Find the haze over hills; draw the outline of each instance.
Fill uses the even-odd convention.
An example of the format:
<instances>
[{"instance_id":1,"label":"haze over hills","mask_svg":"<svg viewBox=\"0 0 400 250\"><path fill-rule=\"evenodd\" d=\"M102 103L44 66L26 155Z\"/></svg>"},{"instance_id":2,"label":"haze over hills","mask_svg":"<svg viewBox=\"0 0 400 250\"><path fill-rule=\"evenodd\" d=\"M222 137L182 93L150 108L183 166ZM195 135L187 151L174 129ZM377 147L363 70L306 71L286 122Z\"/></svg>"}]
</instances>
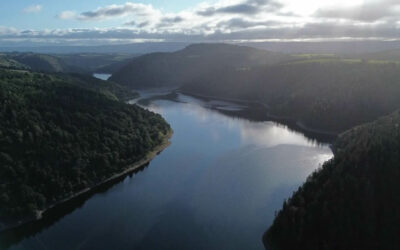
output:
<instances>
[{"instance_id":1,"label":"haze over hills","mask_svg":"<svg viewBox=\"0 0 400 250\"><path fill-rule=\"evenodd\" d=\"M382 115L390 113L400 107L400 82L400 68L398 64L390 63L371 63L357 60L324 59L299 61L270 67L257 67L244 72L236 70L214 71L208 74L195 78L189 83L183 86L182 90L187 93L227 98L236 98L241 100L258 101L268 105L271 115L285 117L290 117L310 127L331 131L343 131L359 124L373 120Z\"/></svg>"},{"instance_id":2,"label":"haze over hills","mask_svg":"<svg viewBox=\"0 0 400 250\"><path fill-rule=\"evenodd\" d=\"M41 54L29 52L14 52L10 53L6 53L0 54L0 67L20 69L22 68L29 69L34 71L49 72L77 73L84 74L91 74L95 72L104 73L112 73L126 64L129 60L136 56L131 54L127 55L123 54L59 54Z\"/></svg>"},{"instance_id":3,"label":"haze over hills","mask_svg":"<svg viewBox=\"0 0 400 250\"><path fill-rule=\"evenodd\" d=\"M35 71L54 72L72 72L85 73L85 70L69 64L65 63L64 61L57 57L45 54L23 53L14 53L10 54L4 55L10 59L18 62L22 65L24 65L28 68Z\"/></svg>"},{"instance_id":4,"label":"haze over hills","mask_svg":"<svg viewBox=\"0 0 400 250\"><path fill-rule=\"evenodd\" d=\"M142 56L134 59L112 76L111 80L132 88L176 87L185 93L223 98L231 98L245 101L258 102L262 103L268 107L270 115L277 117L284 117L296 120L304 126L327 131L340 132L362 123L371 121L382 115L388 114L400 107L400 85L398 81L400 77L400 68L393 53L384 52L364 54L357 57L341 56L330 54L302 54L288 55L241 46L222 44L195 44L177 52L169 53L155 53Z\"/></svg>"},{"instance_id":5,"label":"haze over hills","mask_svg":"<svg viewBox=\"0 0 400 250\"><path fill-rule=\"evenodd\" d=\"M190 43L182 42L145 42L141 43L134 43L115 45L100 45L72 46L64 45L66 46L46 45L39 45L33 46L30 44L18 46L0 46L0 52L15 52L13 51L24 52L42 53L51 54L70 54L93 53L103 53L136 54L141 54L157 52L171 52L176 51L182 49Z\"/></svg>"},{"instance_id":6,"label":"haze over hills","mask_svg":"<svg viewBox=\"0 0 400 250\"><path fill-rule=\"evenodd\" d=\"M229 44L247 46L260 49L289 54L296 53L323 53L346 54L358 54L371 53L396 49L400 48L400 41L364 40L360 41L354 40L346 40L342 41L293 41L249 42L232 42ZM51 44L46 44L40 45L30 43L17 45L13 44L0 46L0 52L28 52L50 54L108 53L131 54L144 54L158 52L174 52L183 49L189 45L197 42L147 42L107 45L88 45L84 46L70 45L59 46ZM214 42L204 41L207 43L216 43Z\"/></svg>"},{"instance_id":7,"label":"haze over hills","mask_svg":"<svg viewBox=\"0 0 400 250\"><path fill-rule=\"evenodd\" d=\"M232 68L240 70L245 70L257 65L270 65L281 62L287 61L292 57L280 53L270 52L243 46L224 44L195 44L189 46L182 50L171 53L154 53L145 55L134 59L124 67L113 75L110 80L120 83L133 88L170 87L179 87L185 84L189 81L208 74L211 70L222 71L226 68Z\"/></svg>"}]
</instances>

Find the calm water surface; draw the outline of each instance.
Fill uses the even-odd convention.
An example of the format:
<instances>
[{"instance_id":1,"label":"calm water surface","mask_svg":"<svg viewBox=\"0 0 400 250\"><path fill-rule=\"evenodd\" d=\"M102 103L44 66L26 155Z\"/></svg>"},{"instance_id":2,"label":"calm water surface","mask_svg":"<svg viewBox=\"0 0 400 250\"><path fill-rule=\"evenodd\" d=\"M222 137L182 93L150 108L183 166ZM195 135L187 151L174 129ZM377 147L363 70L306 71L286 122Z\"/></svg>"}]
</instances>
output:
<instances>
[{"instance_id":1,"label":"calm water surface","mask_svg":"<svg viewBox=\"0 0 400 250\"><path fill-rule=\"evenodd\" d=\"M306 177L322 163L333 156L328 146L273 122L255 122L221 113L206 107L214 103L199 100L179 94L179 102L164 100L154 100L149 104L148 108L163 115L171 125L174 131L171 145L151 162L148 167L101 192L91 196L39 226L32 226L29 230L13 232L11 250L42 249L201 249L263 249L261 238L263 233L272 222L275 211L280 208L284 199L290 196L295 189L305 181ZM243 108L239 105L231 105L225 102L215 102L221 110L235 110Z\"/></svg>"},{"instance_id":2,"label":"calm water surface","mask_svg":"<svg viewBox=\"0 0 400 250\"><path fill-rule=\"evenodd\" d=\"M94 72L93 77L98 78L102 80L108 80L111 76L111 74L98 73L95 73Z\"/></svg>"}]
</instances>

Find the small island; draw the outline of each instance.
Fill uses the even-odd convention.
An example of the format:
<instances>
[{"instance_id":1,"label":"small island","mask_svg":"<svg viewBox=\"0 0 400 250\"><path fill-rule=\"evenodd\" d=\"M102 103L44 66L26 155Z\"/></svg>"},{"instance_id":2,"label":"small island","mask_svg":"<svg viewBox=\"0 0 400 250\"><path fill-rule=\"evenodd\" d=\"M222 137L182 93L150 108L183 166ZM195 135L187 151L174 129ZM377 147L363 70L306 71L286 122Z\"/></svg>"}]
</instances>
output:
<instances>
[{"instance_id":1,"label":"small island","mask_svg":"<svg viewBox=\"0 0 400 250\"><path fill-rule=\"evenodd\" d=\"M147 163L158 153L168 146L172 131L168 123L159 115L134 105L130 105L123 102L128 96L124 88L114 83L101 81L91 77L61 74L37 73L24 70L0 69L0 117L2 121L0 129L0 231L15 227L30 221L40 219L44 211L87 192L93 188L125 175Z\"/></svg>"}]
</instances>

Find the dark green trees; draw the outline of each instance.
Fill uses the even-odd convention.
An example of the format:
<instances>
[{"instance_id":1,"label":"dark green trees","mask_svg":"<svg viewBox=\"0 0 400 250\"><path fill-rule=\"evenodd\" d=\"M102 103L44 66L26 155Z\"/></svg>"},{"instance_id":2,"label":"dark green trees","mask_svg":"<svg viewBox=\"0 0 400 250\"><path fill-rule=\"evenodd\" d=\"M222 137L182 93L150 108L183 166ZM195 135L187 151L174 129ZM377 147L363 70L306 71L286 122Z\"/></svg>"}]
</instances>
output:
<instances>
[{"instance_id":1,"label":"dark green trees","mask_svg":"<svg viewBox=\"0 0 400 250\"><path fill-rule=\"evenodd\" d=\"M161 143L170 129L168 124L158 115L133 105L128 105L117 100L112 90L98 91L103 89L87 81L85 86L81 85L86 81L76 76L50 75L27 72L0 70L0 220L28 215L85 188L90 187L123 170L130 164L136 162Z\"/></svg>"},{"instance_id":2,"label":"dark green trees","mask_svg":"<svg viewBox=\"0 0 400 250\"><path fill-rule=\"evenodd\" d=\"M396 112L375 122L355 128L343 134L334 145L335 157L324 165L322 169L312 174L303 186L299 188L288 201L284 203L282 210L278 213L273 224L263 237L266 244L280 250L293 249L400 249L400 243L400 131L400 113Z\"/></svg>"}]
</instances>

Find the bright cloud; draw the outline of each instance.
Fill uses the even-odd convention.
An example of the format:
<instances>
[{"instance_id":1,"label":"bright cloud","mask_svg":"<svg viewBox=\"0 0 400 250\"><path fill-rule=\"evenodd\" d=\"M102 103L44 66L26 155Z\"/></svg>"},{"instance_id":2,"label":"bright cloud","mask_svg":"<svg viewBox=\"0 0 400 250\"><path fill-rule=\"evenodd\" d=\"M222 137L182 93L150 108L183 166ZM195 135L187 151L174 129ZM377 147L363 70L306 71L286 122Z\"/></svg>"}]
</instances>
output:
<instances>
[{"instance_id":1,"label":"bright cloud","mask_svg":"<svg viewBox=\"0 0 400 250\"><path fill-rule=\"evenodd\" d=\"M29 6L23 9L23 12L28 13L37 13L41 11L42 10L42 6L40 5L33 5Z\"/></svg>"},{"instance_id":2,"label":"bright cloud","mask_svg":"<svg viewBox=\"0 0 400 250\"><path fill-rule=\"evenodd\" d=\"M76 18L77 15L76 12L72 11L64 11L62 12L56 16L57 18L66 20L67 19L72 19Z\"/></svg>"},{"instance_id":3,"label":"bright cloud","mask_svg":"<svg viewBox=\"0 0 400 250\"><path fill-rule=\"evenodd\" d=\"M114 27L75 29L31 31L13 31L2 34L0 29L0 39L92 39L143 40L199 42L206 41L278 40L339 39L345 38L354 39L400 39L400 2L396 0L334 0L330 1L312 0L295 1L291 0L220 0L213 3L204 2L185 10L173 13L164 11L149 4L129 2L124 4L103 6L79 13L71 11L63 11L56 16L62 20L72 19L80 22L86 27L92 24L97 27L106 22L112 21Z\"/></svg>"}]
</instances>

